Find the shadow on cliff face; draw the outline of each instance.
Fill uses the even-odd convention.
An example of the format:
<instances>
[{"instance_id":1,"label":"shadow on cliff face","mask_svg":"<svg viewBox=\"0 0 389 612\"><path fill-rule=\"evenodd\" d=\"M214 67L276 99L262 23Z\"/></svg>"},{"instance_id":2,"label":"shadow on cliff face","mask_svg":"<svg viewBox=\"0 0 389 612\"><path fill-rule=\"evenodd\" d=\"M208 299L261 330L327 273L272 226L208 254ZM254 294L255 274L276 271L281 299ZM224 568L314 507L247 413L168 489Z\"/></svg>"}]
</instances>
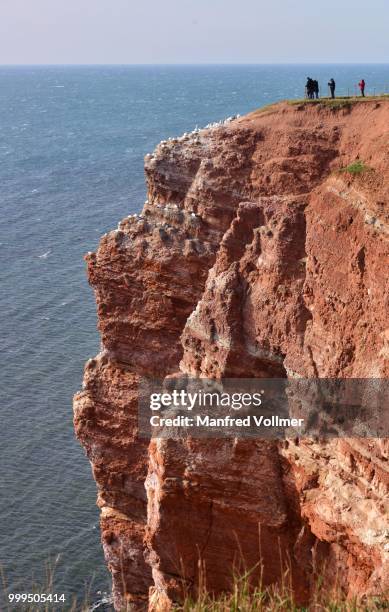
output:
<instances>
[{"instance_id":1,"label":"shadow on cliff face","mask_svg":"<svg viewBox=\"0 0 389 612\"><path fill-rule=\"evenodd\" d=\"M149 448L150 462L146 485L149 503L146 541L150 551L149 559L159 595L173 601L183 600L183 589L199 589L198 563L205 571L208 591L215 594L232 589L234 571L251 570L251 582L267 585L282 582L288 563L291 583L297 598L303 602L308 600L312 562L310 548L314 540L307 525L302 521L297 491L291 479L285 487L283 471L288 462L281 461L278 442L259 440L193 440L153 440ZM301 346L305 327L300 321L308 318L300 294L305 278L305 269L301 262L305 255L305 198L274 196L240 204L235 217L221 242L214 266L210 271L203 295L186 324L182 338L184 350L181 371L190 375L211 378L232 377L285 378L284 355L287 339ZM269 329L268 316L280 307L280 298L285 315ZM295 287L297 291L280 289L275 295L275 287ZM294 548L299 537L298 552L296 556Z\"/></svg>"}]
</instances>

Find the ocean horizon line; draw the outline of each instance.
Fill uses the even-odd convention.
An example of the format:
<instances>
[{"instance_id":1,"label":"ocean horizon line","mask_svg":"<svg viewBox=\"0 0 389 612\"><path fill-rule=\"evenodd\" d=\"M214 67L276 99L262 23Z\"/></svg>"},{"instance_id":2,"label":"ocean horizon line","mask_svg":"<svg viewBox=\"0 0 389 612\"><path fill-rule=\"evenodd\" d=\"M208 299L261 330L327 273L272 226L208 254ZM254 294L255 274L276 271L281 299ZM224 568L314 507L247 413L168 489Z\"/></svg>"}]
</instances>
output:
<instances>
[{"instance_id":1,"label":"ocean horizon line","mask_svg":"<svg viewBox=\"0 0 389 612\"><path fill-rule=\"evenodd\" d=\"M389 61L377 61L361 62L355 61L351 62L347 61L318 61L314 62L310 61L292 62L276 62L226 62L172 63L153 63L149 62L141 63L4 63L0 63L0 68L16 68L61 67L87 68L90 67L182 67L244 67L251 66L255 67L270 66L365 66L389 66Z\"/></svg>"}]
</instances>

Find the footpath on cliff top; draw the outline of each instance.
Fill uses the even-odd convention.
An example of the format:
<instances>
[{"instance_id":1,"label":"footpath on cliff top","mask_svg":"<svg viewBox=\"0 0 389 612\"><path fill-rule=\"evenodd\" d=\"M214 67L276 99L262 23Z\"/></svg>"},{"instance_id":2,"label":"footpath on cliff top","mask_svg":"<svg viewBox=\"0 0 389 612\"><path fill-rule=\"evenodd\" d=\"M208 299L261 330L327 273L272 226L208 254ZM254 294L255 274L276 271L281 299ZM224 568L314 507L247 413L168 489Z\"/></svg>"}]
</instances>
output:
<instances>
[{"instance_id":1,"label":"footpath on cliff top","mask_svg":"<svg viewBox=\"0 0 389 612\"><path fill-rule=\"evenodd\" d=\"M86 363L83 390L74 397L75 430L92 464L101 515L101 533L105 557L112 576L115 608L167 610L187 592L196 592L199 557L206 568L207 589L215 593L229 589L237 557L257 575L260 561L264 584L280 582L284 569L281 559L288 559L296 600L308 602L320 574L329 589L336 584L348 597L381 594L389 587L389 527L388 523L389 443L386 439L291 440L197 439L145 441L137 435L138 384L141 376L162 378L179 373L197 377L220 378L387 378L389 373L388 279L389 99L354 102L277 104L234 120L160 143L144 162L149 196L140 215L128 217L101 239L97 252L86 255L89 282L95 291L102 348L100 354Z\"/></svg>"}]
</instances>

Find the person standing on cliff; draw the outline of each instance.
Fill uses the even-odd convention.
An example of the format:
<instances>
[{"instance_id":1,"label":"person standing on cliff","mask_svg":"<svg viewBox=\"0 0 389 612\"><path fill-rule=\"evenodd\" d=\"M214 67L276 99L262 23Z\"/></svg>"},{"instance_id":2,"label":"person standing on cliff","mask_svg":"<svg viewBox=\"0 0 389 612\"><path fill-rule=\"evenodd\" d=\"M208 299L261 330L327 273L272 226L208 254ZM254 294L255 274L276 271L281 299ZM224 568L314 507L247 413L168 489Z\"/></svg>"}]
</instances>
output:
<instances>
[{"instance_id":1,"label":"person standing on cliff","mask_svg":"<svg viewBox=\"0 0 389 612\"><path fill-rule=\"evenodd\" d=\"M360 90L362 98L363 97L365 97L365 83L364 79L361 79L361 80L358 85L359 85Z\"/></svg>"},{"instance_id":2,"label":"person standing on cliff","mask_svg":"<svg viewBox=\"0 0 389 612\"><path fill-rule=\"evenodd\" d=\"M313 80L309 77L307 77L306 88L305 86L306 93L306 97L308 97L308 99L312 99L313 97Z\"/></svg>"},{"instance_id":3,"label":"person standing on cliff","mask_svg":"<svg viewBox=\"0 0 389 612\"><path fill-rule=\"evenodd\" d=\"M314 96L317 100L319 97L319 84L317 80L313 80L313 90Z\"/></svg>"},{"instance_id":4,"label":"person standing on cliff","mask_svg":"<svg viewBox=\"0 0 389 612\"><path fill-rule=\"evenodd\" d=\"M328 83L329 89L330 87L331 98L333 99L335 98L335 94L336 84L334 79L332 77Z\"/></svg>"}]
</instances>

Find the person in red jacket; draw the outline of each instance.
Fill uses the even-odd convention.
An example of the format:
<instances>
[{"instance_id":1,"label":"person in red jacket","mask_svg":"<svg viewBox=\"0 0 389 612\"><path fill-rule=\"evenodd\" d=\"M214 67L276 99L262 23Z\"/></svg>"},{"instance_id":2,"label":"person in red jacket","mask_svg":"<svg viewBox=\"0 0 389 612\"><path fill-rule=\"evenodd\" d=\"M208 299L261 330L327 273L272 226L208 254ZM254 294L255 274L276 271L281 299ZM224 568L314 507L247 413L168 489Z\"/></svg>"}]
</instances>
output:
<instances>
[{"instance_id":1,"label":"person in red jacket","mask_svg":"<svg viewBox=\"0 0 389 612\"><path fill-rule=\"evenodd\" d=\"M363 78L359 83L359 87L361 92L361 96L364 97L365 97L365 82Z\"/></svg>"}]
</instances>

